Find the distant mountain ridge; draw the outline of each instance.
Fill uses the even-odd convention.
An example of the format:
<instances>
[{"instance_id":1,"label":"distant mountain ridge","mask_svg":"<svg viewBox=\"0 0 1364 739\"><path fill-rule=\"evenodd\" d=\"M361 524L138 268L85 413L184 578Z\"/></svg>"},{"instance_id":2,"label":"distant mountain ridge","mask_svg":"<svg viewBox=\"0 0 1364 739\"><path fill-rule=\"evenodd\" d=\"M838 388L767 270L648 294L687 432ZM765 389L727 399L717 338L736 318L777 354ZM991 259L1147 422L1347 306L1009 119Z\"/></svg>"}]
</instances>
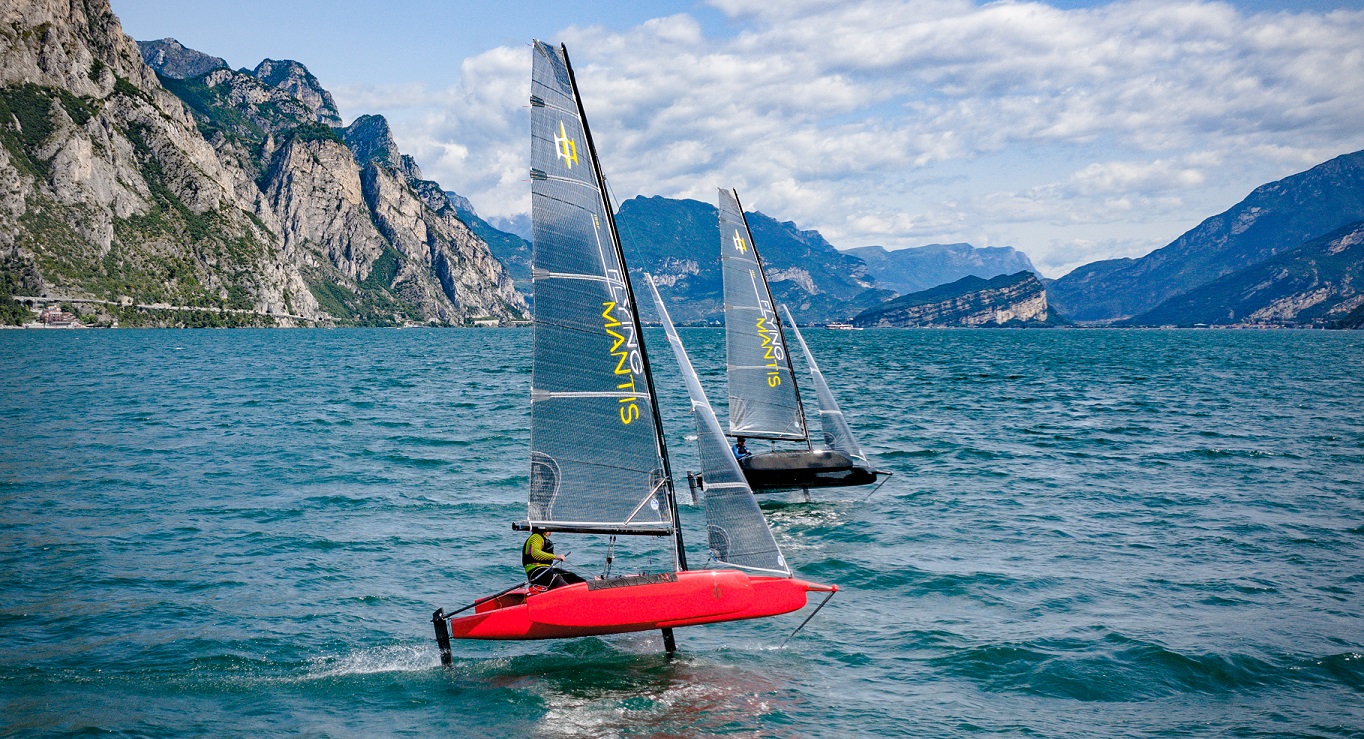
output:
<instances>
[{"instance_id":1,"label":"distant mountain ridge","mask_svg":"<svg viewBox=\"0 0 1364 739\"><path fill-rule=\"evenodd\" d=\"M516 214L510 217L496 216L488 219L488 223L493 227L505 232L518 236L528 241L532 235L532 225L528 214Z\"/></svg>"},{"instance_id":2,"label":"distant mountain ridge","mask_svg":"<svg viewBox=\"0 0 1364 739\"><path fill-rule=\"evenodd\" d=\"M452 191L445 191L446 195L452 204L458 217L464 222L485 242L492 253L502 264L512 279L517 290L528 303L533 299L533 289L531 268L532 248L527 238L495 227L479 216L468 199Z\"/></svg>"},{"instance_id":3,"label":"distant mountain ridge","mask_svg":"<svg viewBox=\"0 0 1364 739\"><path fill-rule=\"evenodd\" d=\"M996 276L989 279L969 275L953 282L899 297L858 314L852 321L856 327L1037 327L1057 325L1065 321L1049 307L1044 287L1033 272L1024 270L1013 274Z\"/></svg>"},{"instance_id":4,"label":"distant mountain ridge","mask_svg":"<svg viewBox=\"0 0 1364 739\"><path fill-rule=\"evenodd\" d=\"M183 79L203 75L216 69L224 69L230 67L224 59L206 54L186 47L173 38L166 38L162 40L138 42L142 58L146 64L163 76L178 79Z\"/></svg>"},{"instance_id":5,"label":"distant mountain ridge","mask_svg":"<svg viewBox=\"0 0 1364 739\"><path fill-rule=\"evenodd\" d=\"M905 295L955 281L966 276L988 278L1025 271L1037 273L1028 256L1010 246L988 247L977 247L964 243L936 244L892 250L879 246L868 246L842 250L863 260L879 286Z\"/></svg>"},{"instance_id":6,"label":"distant mountain ridge","mask_svg":"<svg viewBox=\"0 0 1364 739\"><path fill-rule=\"evenodd\" d=\"M632 273L653 273L674 319L680 322L716 322L724 319L717 206L695 200L640 196L623 202L615 219ZM838 251L816 231L799 229L793 222L781 222L756 211L747 214L754 240L763 260L774 297L789 307L798 322L845 321L860 311L892 296L892 292L876 288L862 260Z\"/></svg>"},{"instance_id":7,"label":"distant mountain ridge","mask_svg":"<svg viewBox=\"0 0 1364 739\"><path fill-rule=\"evenodd\" d=\"M1364 307L1364 221L1358 221L1341 229L1165 301L1155 308L1126 321L1126 325L1233 325L1237 324L1314 327L1348 327L1351 312Z\"/></svg>"},{"instance_id":8,"label":"distant mountain ridge","mask_svg":"<svg viewBox=\"0 0 1364 739\"><path fill-rule=\"evenodd\" d=\"M1292 249L1364 217L1364 151L1343 155L1281 180L1260 186L1232 208L1206 220L1168 245L1138 259L1107 260L1084 265L1047 285L1057 308L1067 316L1079 321L1109 321L1143 314L1171 298Z\"/></svg>"}]
</instances>

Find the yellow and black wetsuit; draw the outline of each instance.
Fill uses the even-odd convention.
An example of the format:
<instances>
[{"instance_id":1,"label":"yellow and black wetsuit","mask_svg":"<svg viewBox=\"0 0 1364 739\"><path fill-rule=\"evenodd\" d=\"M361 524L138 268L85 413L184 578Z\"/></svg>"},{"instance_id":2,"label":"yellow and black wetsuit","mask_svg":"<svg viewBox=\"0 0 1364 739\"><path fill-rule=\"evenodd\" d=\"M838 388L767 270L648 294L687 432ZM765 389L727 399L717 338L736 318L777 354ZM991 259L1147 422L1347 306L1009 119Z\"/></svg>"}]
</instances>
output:
<instances>
[{"instance_id":1,"label":"yellow and black wetsuit","mask_svg":"<svg viewBox=\"0 0 1364 739\"><path fill-rule=\"evenodd\" d=\"M522 557L523 567L528 577L533 579L539 569L550 567L556 561L553 552L553 544L549 542L539 533L532 533L523 546Z\"/></svg>"},{"instance_id":2,"label":"yellow and black wetsuit","mask_svg":"<svg viewBox=\"0 0 1364 739\"><path fill-rule=\"evenodd\" d=\"M551 589L565 585L584 582L583 578L573 573L560 569L551 569L555 561L552 543L539 533L533 533L523 545L522 560L528 581L532 584L545 586Z\"/></svg>"}]
</instances>

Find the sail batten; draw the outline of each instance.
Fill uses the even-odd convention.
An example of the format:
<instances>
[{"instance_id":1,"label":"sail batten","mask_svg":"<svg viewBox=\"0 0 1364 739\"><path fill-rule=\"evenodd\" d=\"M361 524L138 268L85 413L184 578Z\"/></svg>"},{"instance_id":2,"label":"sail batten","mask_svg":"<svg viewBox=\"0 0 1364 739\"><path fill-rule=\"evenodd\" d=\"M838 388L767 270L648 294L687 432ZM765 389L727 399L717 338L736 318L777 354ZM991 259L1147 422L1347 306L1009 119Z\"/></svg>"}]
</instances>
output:
<instances>
[{"instance_id":1,"label":"sail batten","mask_svg":"<svg viewBox=\"0 0 1364 739\"><path fill-rule=\"evenodd\" d=\"M752 571L790 576L791 572L759 507L752 491L725 438L723 431L651 277L646 275L646 280L658 308L662 324L686 384L697 432L697 443L704 483L709 549L717 562Z\"/></svg>"},{"instance_id":2,"label":"sail batten","mask_svg":"<svg viewBox=\"0 0 1364 739\"><path fill-rule=\"evenodd\" d=\"M727 379L729 394L729 431L731 435L780 440L808 440L804 415L781 324L756 248L736 194L732 191L719 189L719 222L726 331Z\"/></svg>"},{"instance_id":3,"label":"sail batten","mask_svg":"<svg viewBox=\"0 0 1364 739\"><path fill-rule=\"evenodd\" d=\"M531 182L533 233L534 327L531 393L531 462L528 519L531 524L553 529L653 533L674 530L669 474L636 307L600 179L600 173L564 50L536 41L533 56L531 124Z\"/></svg>"}]
</instances>

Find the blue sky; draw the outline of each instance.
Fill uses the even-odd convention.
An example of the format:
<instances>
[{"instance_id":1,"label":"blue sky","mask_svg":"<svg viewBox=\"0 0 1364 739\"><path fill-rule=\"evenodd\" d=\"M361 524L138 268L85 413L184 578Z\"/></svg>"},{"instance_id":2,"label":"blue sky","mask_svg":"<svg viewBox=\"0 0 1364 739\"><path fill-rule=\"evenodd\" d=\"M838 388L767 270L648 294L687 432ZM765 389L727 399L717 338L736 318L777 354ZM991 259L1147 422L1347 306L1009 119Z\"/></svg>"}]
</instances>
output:
<instances>
[{"instance_id":1,"label":"blue sky","mask_svg":"<svg viewBox=\"0 0 1364 739\"><path fill-rule=\"evenodd\" d=\"M841 248L880 243L890 248L955 241L1020 247L1051 277L1094 259L1145 254L1245 196L1252 188L1364 145L1364 0L1052 2L944 0L628 2L312 2L112 0L126 32L139 40L168 37L249 68L265 57L302 60L335 95L345 120L371 112L389 116L401 148L446 187L467 195L484 216L512 215L528 209L525 104L532 36L569 44L606 172L619 198L639 194L710 199L716 186L738 186L746 205L820 231Z\"/></svg>"}]
</instances>

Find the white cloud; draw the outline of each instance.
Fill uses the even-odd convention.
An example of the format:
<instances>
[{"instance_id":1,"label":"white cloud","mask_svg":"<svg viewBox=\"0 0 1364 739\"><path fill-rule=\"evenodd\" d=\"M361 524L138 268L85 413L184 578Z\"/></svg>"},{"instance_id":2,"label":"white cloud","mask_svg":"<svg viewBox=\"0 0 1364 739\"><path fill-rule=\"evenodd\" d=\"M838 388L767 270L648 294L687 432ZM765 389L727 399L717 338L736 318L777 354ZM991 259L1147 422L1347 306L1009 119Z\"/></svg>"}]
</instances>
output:
<instances>
[{"instance_id":1,"label":"white cloud","mask_svg":"<svg viewBox=\"0 0 1364 739\"><path fill-rule=\"evenodd\" d=\"M1145 0L1067 11L1033 1L978 4L965 0L768 3L764 0L712 0L744 29L733 38L712 38L687 14L654 19L625 32L582 26L564 30L604 165L617 195L654 194L712 199L715 185L737 186L748 205L825 233L835 244L907 246L934 240L1014 240L1040 264L1055 269L1114 254L1137 254L1164 243L1261 184L1364 144L1364 12L1243 14L1226 4L1188 0ZM399 142L432 177L470 197L485 215L508 215L528 209L526 111L530 50L497 48L462 63L459 84L443 91L410 86L337 91L343 111L382 112L391 115ZM938 183L925 188L907 187L910 178Z\"/></svg>"}]
</instances>

